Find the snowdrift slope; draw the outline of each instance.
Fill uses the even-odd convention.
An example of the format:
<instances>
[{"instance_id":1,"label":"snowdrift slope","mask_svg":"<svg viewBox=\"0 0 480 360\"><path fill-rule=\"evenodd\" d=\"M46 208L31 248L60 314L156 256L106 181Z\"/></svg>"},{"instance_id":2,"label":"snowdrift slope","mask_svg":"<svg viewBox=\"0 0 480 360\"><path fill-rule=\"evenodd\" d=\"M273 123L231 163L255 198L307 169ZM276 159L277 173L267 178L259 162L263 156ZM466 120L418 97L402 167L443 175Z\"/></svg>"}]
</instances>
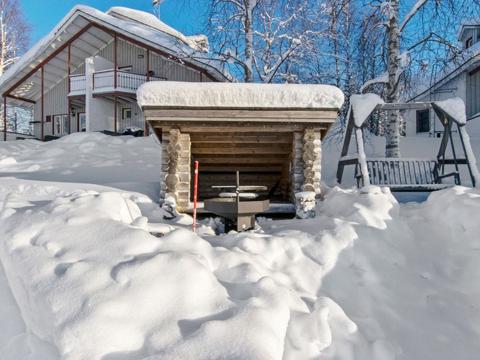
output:
<instances>
[{"instance_id":1,"label":"snowdrift slope","mask_svg":"<svg viewBox=\"0 0 480 360\"><path fill-rule=\"evenodd\" d=\"M314 359L476 359L480 350L480 269L480 224L476 215L480 209L480 191L459 187L432 194L426 203L400 205L387 190L372 188L366 193L332 188L318 208L319 216L314 220L263 221L259 231L219 236L199 236L177 226L163 237L155 237L147 230L160 226L147 196L95 185L4 179L0 182L0 260L5 272L0 277L0 303L10 311L0 312L0 349L3 359ZM20 151L13 158L17 164L28 162L26 152ZM124 144L122 163L135 161L128 154L128 144ZM65 146L60 142L49 144L48 149ZM0 170L11 169L11 165L0 166Z\"/></svg>"}]
</instances>

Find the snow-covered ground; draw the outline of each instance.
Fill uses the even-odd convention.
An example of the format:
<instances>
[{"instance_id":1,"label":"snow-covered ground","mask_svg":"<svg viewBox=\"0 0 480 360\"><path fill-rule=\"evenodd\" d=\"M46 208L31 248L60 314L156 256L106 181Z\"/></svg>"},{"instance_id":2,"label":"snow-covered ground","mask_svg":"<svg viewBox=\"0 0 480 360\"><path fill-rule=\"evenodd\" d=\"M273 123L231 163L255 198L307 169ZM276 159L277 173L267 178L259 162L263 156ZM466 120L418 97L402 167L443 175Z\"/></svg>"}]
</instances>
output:
<instances>
[{"instance_id":1,"label":"snow-covered ground","mask_svg":"<svg viewBox=\"0 0 480 360\"><path fill-rule=\"evenodd\" d=\"M207 224L202 227L199 237L185 227L189 219L167 224L155 203L160 159L158 146L153 139L113 138L98 134L75 134L58 141L42 144L31 141L0 144L0 246L0 352L2 359L263 359L358 359L362 360L417 359L477 359L480 352L480 224L480 191L459 187L432 194L426 202L419 204L399 204L388 191L373 187L365 192L332 188L317 209L318 218L309 220L262 221L257 231L214 236ZM150 232L164 232L164 237L153 236Z\"/></svg>"}]
</instances>

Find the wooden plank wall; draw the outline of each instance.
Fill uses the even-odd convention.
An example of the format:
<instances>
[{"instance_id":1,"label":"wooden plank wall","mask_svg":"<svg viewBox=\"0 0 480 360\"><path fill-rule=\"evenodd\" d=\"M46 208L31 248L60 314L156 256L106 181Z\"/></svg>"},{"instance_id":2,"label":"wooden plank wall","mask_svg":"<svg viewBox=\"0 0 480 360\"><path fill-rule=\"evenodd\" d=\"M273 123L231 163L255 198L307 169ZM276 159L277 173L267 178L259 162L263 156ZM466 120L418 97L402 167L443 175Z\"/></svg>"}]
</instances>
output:
<instances>
[{"instance_id":1,"label":"wooden plank wall","mask_svg":"<svg viewBox=\"0 0 480 360\"><path fill-rule=\"evenodd\" d=\"M244 185L264 185L269 189L276 188L274 199L281 201L288 200L289 189L288 185L290 182L288 178L292 144L292 133L288 131L282 132L281 130L275 133L261 132L241 132L227 131L220 133L212 132L205 129L205 132L190 132L192 160L200 162L199 185L199 196L200 200L217 196L219 192L212 189L211 185L235 185L235 171L240 171L240 182ZM268 191L263 194L268 195Z\"/></svg>"}]
</instances>

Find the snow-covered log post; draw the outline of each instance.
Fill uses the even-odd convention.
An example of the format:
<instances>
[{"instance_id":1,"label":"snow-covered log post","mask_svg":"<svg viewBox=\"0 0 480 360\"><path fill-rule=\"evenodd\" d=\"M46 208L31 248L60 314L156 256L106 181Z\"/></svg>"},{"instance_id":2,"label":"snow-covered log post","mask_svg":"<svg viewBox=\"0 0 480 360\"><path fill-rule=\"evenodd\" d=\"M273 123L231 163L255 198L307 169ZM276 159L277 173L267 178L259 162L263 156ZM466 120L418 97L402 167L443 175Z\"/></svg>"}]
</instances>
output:
<instances>
[{"instance_id":1,"label":"snow-covered log post","mask_svg":"<svg viewBox=\"0 0 480 360\"><path fill-rule=\"evenodd\" d=\"M6 141L7 141L7 99L5 95L3 98L3 140Z\"/></svg>"},{"instance_id":2,"label":"snow-covered log post","mask_svg":"<svg viewBox=\"0 0 480 360\"><path fill-rule=\"evenodd\" d=\"M303 151L303 134L299 132L294 132L293 135L292 147L291 160L291 181L292 201L295 201L295 194L299 192L303 191L302 187L304 183L304 174Z\"/></svg>"},{"instance_id":3,"label":"snow-covered log post","mask_svg":"<svg viewBox=\"0 0 480 360\"><path fill-rule=\"evenodd\" d=\"M292 156L293 161L292 172L292 185L297 216L301 218L309 218L315 216L315 208L316 198L319 197L321 190L321 130L316 128L306 128L303 133L295 133L294 136Z\"/></svg>"},{"instance_id":4,"label":"snow-covered log post","mask_svg":"<svg viewBox=\"0 0 480 360\"><path fill-rule=\"evenodd\" d=\"M190 165L191 151L190 134L183 134L177 129L172 129L169 134L168 145L166 145L166 152L167 162L163 161L163 165L167 172L162 186L165 186L166 191L163 191L163 199L169 196L175 199L178 212L187 209L189 205L190 189Z\"/></svg>"},{"instance_id":5,"label":"snow-covered log post","mask_svg":"<svg viewBox=\"0 0 480 360\"><path fill-rule=\"evenodd\" d=\"M303 191L314 192L318 198L320 194L321 170L321 129L308 128L304 130L303 139L303 146L302 157L304 165L304 178Z\"/></svg>"}]
</instances>

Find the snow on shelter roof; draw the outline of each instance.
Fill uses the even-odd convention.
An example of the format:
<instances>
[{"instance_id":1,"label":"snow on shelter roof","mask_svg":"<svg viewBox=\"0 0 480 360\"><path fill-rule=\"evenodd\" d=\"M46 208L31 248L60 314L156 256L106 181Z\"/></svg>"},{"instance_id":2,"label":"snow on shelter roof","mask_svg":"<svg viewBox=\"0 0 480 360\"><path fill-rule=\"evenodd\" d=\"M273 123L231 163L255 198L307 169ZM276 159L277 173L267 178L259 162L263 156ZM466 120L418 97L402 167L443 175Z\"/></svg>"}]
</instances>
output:
<instances>
[{"instance_id":1,"label":"snow on shelter roof","mask_svg":"<svg viewBox=\"0 0 480 360\"><path fill-rule=\"evenodd\" d=\"M216 79L222 81L231 80L231 76L219 67L220 62L213 59L211 55L198 51L198 47L193 47L196 37L187 37L164 24L160 20L156 21L156 26L152 26L150 14L124 8L111 8L107 14L90 6L77 5L61 20L53 30L38 42L0 77L0 91L3 93L17 81L41 63L75 35L79 31L90 22L98 24L110 30L115 31L178 58L185 62L203 69ZM58 80L58 76L52 76L53 80ZM89 51L84 48L84 53Z\"/></svg>"},{"instance_id":2,"label":"snow on shelter roof","mask_svg":"<svg viewBox=\"0 0 480 360\"><path fill-rule=\"evenodd\" d=\"M143 84L137 91L137 101L142 108L149 107L183 107L206 108L271 108L294 109L298 108L315 109L339 109L344 101L344 96L341 90L331 85L279 84L226 83L190 83L161 81L163 82L152 82Z\"/></svg>"}]
</instances>

